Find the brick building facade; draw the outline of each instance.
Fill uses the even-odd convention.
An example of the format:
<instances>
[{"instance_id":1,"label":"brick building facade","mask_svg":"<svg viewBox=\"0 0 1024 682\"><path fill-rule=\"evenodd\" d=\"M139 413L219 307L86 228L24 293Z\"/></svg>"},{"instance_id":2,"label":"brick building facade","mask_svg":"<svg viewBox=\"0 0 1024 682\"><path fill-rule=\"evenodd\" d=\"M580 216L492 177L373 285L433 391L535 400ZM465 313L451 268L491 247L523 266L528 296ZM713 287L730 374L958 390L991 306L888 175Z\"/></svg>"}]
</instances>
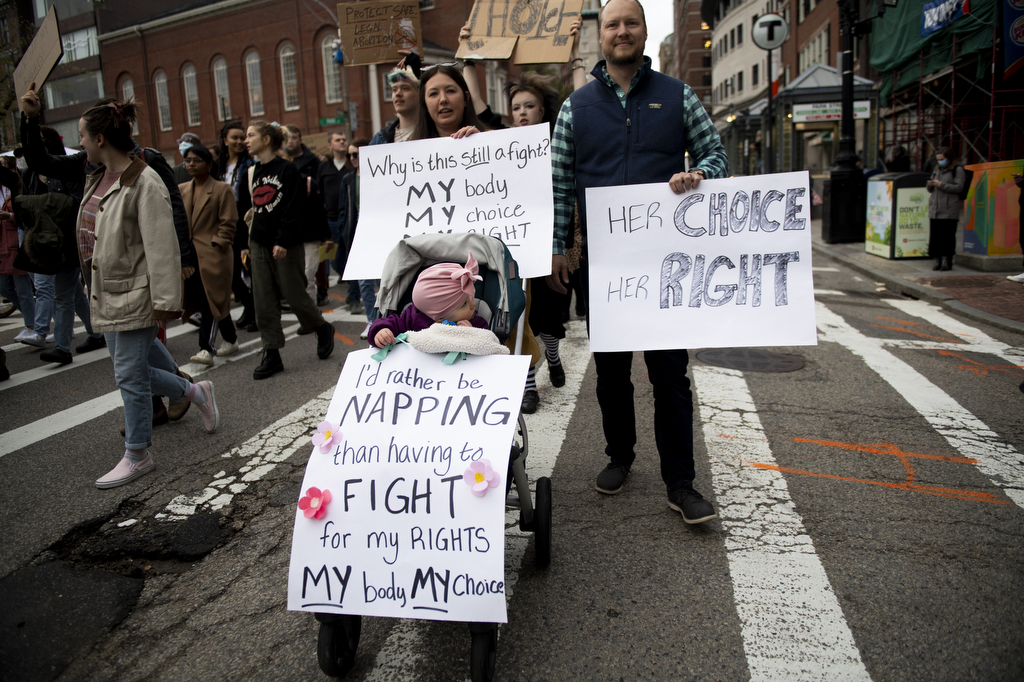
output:
<instances>
[{"instance_id":1,"label":"brick building facade","mask_svg":"<svg viewBox=\"0 0 1024 682\"><path fill-rule=\"evenodd\" d=\"M675 63L673 75L691 86L703 104L710 112L712 83L711 76L711 52L710 47L711 29L701 18L701 0L674 0L674 13L673 56Z\"/></svg>"},{"instance_id":2,"label":"brick building facade","mask_svg":"<svg viewBox=\"0 0 1024 682\"><path fill-rule=\"evenodd\" d=\"M147 105L139 124L138 141L172 155L182 132L194 132L207 144L214 144L225 121L264 119L298 126L306 136L340 128L339 124L320 126L321 119L333 119L343 113L348 117L353 103L358 116L352 137L370 137L394 115L384 77L391 65L347 67L348 102L344 101L338 67L333 61L331 43L337 36L336 19L323 6L298 0L223 0L203 3L137 24L124 25L99 35L103 59L103 76L107 97L132 95ZM472 9L472 0L421 0L421 24L426 63L451 59L458 46L458 33ZM500 87L513 69L506 63L488 62L480 82L481 91L497 111L504 113ZM107 0L108 7L120 0Z\"/></svg>"}]
</instances>

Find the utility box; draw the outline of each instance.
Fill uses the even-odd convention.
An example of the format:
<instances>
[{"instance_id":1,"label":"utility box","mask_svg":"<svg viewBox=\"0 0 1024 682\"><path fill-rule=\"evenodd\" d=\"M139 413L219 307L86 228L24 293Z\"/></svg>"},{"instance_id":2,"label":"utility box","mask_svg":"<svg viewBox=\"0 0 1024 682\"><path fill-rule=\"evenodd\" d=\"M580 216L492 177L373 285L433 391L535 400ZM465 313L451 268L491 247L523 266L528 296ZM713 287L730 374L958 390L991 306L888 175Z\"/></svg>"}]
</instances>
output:
<instances>
[{"instance_id":1,"label":"utility box","mask_svg":"<svg viewBox=\"0 0 1024 682\"><path fill-rule=\"evenodd\" d=\"M929 194L925 186L929 176L924 173L886 173L872 176L867 181L865 250L869 253L889 259L924 258L929 256L929 220L928 216Z\"/></svg>"}]
</instances>

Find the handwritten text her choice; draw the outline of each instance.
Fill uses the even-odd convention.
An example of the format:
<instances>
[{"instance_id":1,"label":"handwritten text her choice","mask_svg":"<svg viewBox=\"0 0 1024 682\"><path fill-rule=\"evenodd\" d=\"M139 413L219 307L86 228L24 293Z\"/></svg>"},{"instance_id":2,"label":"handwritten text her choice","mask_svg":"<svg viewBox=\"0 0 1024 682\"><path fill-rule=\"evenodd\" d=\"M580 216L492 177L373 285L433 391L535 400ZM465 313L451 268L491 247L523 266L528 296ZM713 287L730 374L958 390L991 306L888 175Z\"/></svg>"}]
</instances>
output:
<instances>
[{"instance_id":1,"label":"handwritten text her choice","mask_svg":"<svg viewBox=\"0 0 1024 682\"><path fill-rule=\"evenodd\" d=\"M360 160L361 191L359 225L368 225L367 230L358 228L344 277L352 279L378 279L389 251L400 238L427 233L479 233L499 238L508 245L524 277L547 275L550 271L553 212L551 181L550 143L547 124L475 134L461 140L446 138L363 147Z\"/></svg>"},{"instance_id":2,"label":"handwritten text her choice","mask_svg":"<svg viewBox=\"0 0 1024 682\"><path fill-rule=\"evenodd\" d=\"M811 345L816 343L810 249L809 175L804 172L701 181L697 188L676 196L666 183L587 189L587 213L590 274L591 348L596 351L748 346ZM636 333L648 325L653 333Z\"/></svg>"},{"instance_id":3,"label":"handwritten text her choice","mask_svg":"<svg viewBox=\"0 0 1024 682\"><path fill-rule=\"evenodd\" d=\"M311 520L297 511L289 576L289 610L451 620L504 620L504 498L509 454L529 359L519 356L472 357L454 365L444 365L438 355L429 355L399 344L382 363L372 359L370 350L349 353L325 419L343 434L327 454L313 448L301 490L314 486L332 493L325 517ZM462 476L469 465L486 459L501 476L500 485L482 498L472 495Z\"/></svg>"}]
</instances>

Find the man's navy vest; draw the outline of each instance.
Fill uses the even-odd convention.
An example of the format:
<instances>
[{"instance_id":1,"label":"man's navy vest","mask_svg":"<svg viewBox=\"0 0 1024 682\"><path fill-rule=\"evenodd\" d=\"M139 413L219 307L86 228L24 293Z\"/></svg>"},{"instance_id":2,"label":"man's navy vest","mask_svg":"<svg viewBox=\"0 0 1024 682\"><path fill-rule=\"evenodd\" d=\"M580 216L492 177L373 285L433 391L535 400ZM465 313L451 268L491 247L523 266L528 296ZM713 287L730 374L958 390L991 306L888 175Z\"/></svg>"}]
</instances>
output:
<instances>
[{"instance_id":1,"label":"man's navy vest","mask_svg":"<svg viewBox=\"0 0 1024 682\"><path fill-rule=\"evenodd\" d=\"M613 88L604 82L601 72L604 62L599 62L592 72L596 79L571 94L572 124L575 147L575 179L582 234L586 234L585 188L634 184L668 182L674 174L685 171L685 93L690 87L678 80L650 69L650 59L645 57L637 84L628 91L624 108Z\"/></svg>"}]
</instances>

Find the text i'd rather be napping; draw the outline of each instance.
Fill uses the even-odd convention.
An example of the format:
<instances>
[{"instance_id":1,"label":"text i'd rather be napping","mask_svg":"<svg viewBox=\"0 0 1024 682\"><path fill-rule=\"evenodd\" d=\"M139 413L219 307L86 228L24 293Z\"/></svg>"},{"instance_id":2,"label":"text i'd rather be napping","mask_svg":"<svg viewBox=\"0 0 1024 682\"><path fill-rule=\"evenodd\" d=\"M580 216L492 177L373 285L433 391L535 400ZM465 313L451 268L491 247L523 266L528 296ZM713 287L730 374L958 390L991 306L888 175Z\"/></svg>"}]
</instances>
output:
<instances>
[{"instance_id":1,"label":"text i'd rather be napping","mask_svg":"<svg viewBox=\"0 0 1024 682\"><path fill-rule=\"evenodd\" d=\"M807 171L702 181L697 188L678 195L665 183L587 189L587 210L590 282L591 348L594 352L687 348L816 345L811 254L810 184Z\"/></svg>"},{"instance_id":2,"label":"text i'd rather be napping","mask_svg":"<svg viewBox=\"0 0 1024 682\"><path fill-rule=\"evenodd\" d=\"M401 343L380 363L371 358L372 349L349 353L325 419L341 434L325 454L314 446L301 488L331 491L325 515L314 519L296 512L288 590L289 610L443 620L504 622L504 505L509 454L530 358L522 356L474 356L447 366L440 361L443 356L423 353ZM467 469L479 474L486 464L500 479L480 497L465 480Z\"/></svg>"}]
</instances>

